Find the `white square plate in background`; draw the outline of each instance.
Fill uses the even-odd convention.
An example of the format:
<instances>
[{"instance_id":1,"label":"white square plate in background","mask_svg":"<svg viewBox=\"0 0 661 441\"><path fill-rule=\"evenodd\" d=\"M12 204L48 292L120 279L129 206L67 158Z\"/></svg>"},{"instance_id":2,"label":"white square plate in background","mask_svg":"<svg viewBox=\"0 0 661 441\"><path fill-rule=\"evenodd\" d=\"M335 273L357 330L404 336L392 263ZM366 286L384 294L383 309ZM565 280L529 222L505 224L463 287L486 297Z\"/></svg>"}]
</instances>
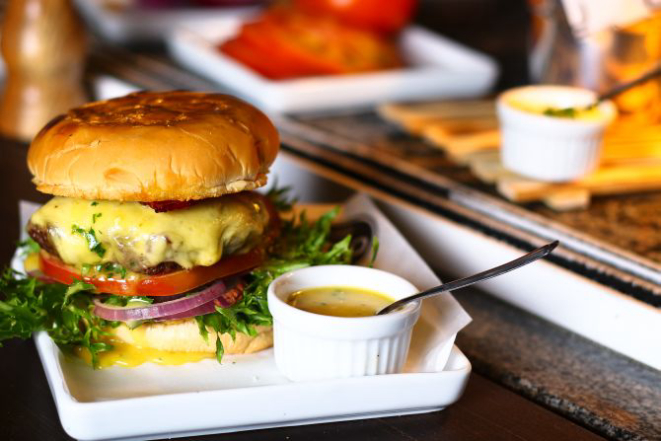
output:
<instances>
[{"instance_id":1,"label":"white square plate in background","mask_svg":"<svg viewBox=\"0 0 661 441\"><path fill-rule=\"evenodd\" d=\"M221 43L237 34L243 22L238 18L224 18L190 25L179 26L167 38L169 49L173 57L186 67L195 72L234 90L244 98L270 112L294 112L368 106L387 101L448 98L468 98L482 95L488 92L495 82L498 72L497 66L491 58L420 27L412 26L404 30L400 38L400 46L409 66L385 71L347 75L310 77L276 81L265 78L217 50Z\"/></svg>"}]
</instances>

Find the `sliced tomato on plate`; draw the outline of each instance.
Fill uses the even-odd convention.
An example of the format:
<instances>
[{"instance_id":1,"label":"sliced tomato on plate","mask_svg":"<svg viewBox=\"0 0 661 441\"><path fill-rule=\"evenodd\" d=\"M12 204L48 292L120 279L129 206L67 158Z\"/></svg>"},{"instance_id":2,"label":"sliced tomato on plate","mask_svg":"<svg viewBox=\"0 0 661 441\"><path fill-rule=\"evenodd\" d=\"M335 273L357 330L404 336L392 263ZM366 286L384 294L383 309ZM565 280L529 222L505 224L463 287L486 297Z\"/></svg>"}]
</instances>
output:
<instances>
[{"instance_id":1,"label":"sliced tomato on plate","mask_svg":"<svg viewBox=\"0 0 661 441\"><path fill-rule=\"evenodd\" d=\"M361 29L387 34L399 31L410 22L417 4L417 0L294 0L295 6L307 13L334 17L343 23Z\"/></svg>"},{"instance_id":2,"label":"sliced tomato on plate","mask_svg":"<svg viewBox=\"0 0 661 441\"><path fill-rule=\"evenodd\" d=\"M285 65L273 62L264 56L262 49L253 45L241 36L227 41L221 47L221 51L238 61L247 67L268 78L275 79L282 79L295 76L285 70Z\"/></svg>"},{"instance_id":3,"label":"sliced tomato on plate","mask_svg":"<svg viewBox=\"0 0 661 441\"><path fill-rule=\"evenodd\" d=\"M262 16L256 21L243 25L237 37L222 44L219 49L266 77L273 79L282 79L306 76L343 74L395 67L401 64L393 43L371 33L346 27L332 19L309 15L283 8L274 8Z\"/></svg>"},{"instance_id":4,"label":"sliced tomato on plate","mask_svg":"<svg viewBox=\"0 0 661 441\"><path fill-rule=\"evenodd\" d=\"M322 52L311 50L303 45L299 35L293 32L285 20L268 15L258 21L244 25L241 31L237 37L221 45L221 50L264 76L273 79L282 79L316 75L325 75L343 73L347 70L342 64L328 58Z\"/></svg>"}]
</instances>

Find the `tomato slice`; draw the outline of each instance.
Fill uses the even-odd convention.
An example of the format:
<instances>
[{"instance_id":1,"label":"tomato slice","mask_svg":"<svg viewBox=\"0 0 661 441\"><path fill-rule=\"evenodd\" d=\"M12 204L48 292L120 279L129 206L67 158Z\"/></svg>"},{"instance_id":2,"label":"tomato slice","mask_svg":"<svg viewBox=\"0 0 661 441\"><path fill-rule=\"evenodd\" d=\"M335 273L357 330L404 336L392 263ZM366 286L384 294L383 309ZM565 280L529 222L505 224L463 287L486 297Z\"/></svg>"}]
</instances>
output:
<instances>
[{"instance_id":1,"label":"tomato slice","mask_svg":"<svg viewBox=\"0 0 661 441\"><path fill-rule=\"evenodd\" d=\"M188 270L182 270L162 275L145 277L133 279L123 279L111 277L92 277L81 275L79 271L45 252L41 252L39 258L39 265L42 272L49 277L58 282L65 284L70 284L77 280L82 280L95 286L99 292L118 295L139 296L167 296L184 293L215 280L252 270L264 261L264 253L260 247L244 254L235 255L224 258L212 266L198 266Z\"/></svg>"},{"instance_id":2,"label":"tomato slice","mask_svg":"<svg viewBox=\"0 0 661 441\"><path fill-rule=\"evenodd\" d=\"M272 242L279 232L280 226L280 220L277 212L270 200L262 195L255 193L253 194L262 199L269 214L269 224L261 246L257 247L246 253L224 257L214 265L208 266L198 266L188 270L183 270L161 275L125 279L110 277L96 277L84 276L75 268L68 265L57 258L42 250L39 255L39 268L45 275L58 282L65 284L70 284L77 280L82 280L95 286L99 292L118 295L137 296L168 296L184 293L215 280L250 271L260 265L266 257L266 247Z\"/></svg>"},{"instance_id":3,"label":"tomato slice","mask_svg":"<svg viewBox=\"0 0 661 441\"><path fill-rule=\"evenodd\" d=\"M239 35L221 45L220 50L266 77L272 79L283 79L314 75L322 75L343 73L345 69L341 64L330 62L318 54L307 51L299 46L282 28L278 29L271 20L263 19L257 22L246 24Z\"/></svg>"},{"instance_id":4,"label":"tomato slice","mask_svg":"<svg viewBox=\"0 0 661 441\"><path fill-rule=\"evenodd\" d=\"M265 15L259 22L246 24L242 30L242 37L256 47L260 47L268 54L270 59L278 64L280 69L285 68L292 70L294 75L319 75L348 73L349 68L328 43L335 40L340 30L330 23L302 15L287 12L275 11Z\"/></svg>"},{"instance_id":5,"label":"tomato slice","mask_svg":"<svg viewBox=\"0 0 661 441\"><path fill-rule=\"evenodd\" d=\"M299 13L295 11L281 8L274 8L263 15L256 21L243 25L238 35L220 46L221 51L241 62L264 76L273 79L281 79L320 75L333 75L369 71L399 66L401 62L393 43L371 33L346 27L333 20Z\"/></svg>"},{"instance_id":6,"label":"tomato slice","mask_svg":"<svg viewBox=\"0 0 661 441\"><path fill-rule=\"evenodd\" d=\"M391 34L399 31L410 22L417 6L418 0L294 0L294 6L308 13L334 17L343 23L362 29L387 34Z\"/></svg>"},{"instance_id":7,"label":"tomato slice","mask_svg":"<svg viewBox=\"0 0 661 441\"><path fill-rule=\"evenodd\" d=\"M293 62L285 58L287 56L277 49L267 55L267 51L246 38L242 33L236 38L226 41L220 48L221 51L263 76L275 80L283 79L301 76L306 74L306 68L302 66L296 61Z\"/></svg>"}]
</instances>

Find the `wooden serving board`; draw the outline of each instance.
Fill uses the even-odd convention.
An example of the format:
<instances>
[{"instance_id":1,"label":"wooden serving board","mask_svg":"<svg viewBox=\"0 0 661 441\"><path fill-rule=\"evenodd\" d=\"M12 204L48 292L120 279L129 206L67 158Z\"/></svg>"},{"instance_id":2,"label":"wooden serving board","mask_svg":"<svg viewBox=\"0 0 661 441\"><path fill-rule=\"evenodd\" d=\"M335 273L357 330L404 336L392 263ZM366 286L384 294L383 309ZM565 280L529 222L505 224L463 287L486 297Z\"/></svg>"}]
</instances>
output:
<instances>
[{"instance_id":1,"label":"wooden serving board","mask_svg":"<svg viewBox=\"0 0 661 441\"><path fill-rule=\"evenodd\" d=\"M470 100L412 104L385 104L378 109L380 116L400 126L412 134L422 137L432 144L444 150L451 159L470 168L474 175L484 182L495 185L501 195L514 202L526 202L541 201L551 208L561 211L588 207L592 195L619 194L661 190L661 124L634 128L621 123L614 124L605 135L600 167L593 173L576 181L561 184L538 181L518 175L506 169L500 161L500 137L494 102L490 100Z\"/></svg>"}]
</instances>

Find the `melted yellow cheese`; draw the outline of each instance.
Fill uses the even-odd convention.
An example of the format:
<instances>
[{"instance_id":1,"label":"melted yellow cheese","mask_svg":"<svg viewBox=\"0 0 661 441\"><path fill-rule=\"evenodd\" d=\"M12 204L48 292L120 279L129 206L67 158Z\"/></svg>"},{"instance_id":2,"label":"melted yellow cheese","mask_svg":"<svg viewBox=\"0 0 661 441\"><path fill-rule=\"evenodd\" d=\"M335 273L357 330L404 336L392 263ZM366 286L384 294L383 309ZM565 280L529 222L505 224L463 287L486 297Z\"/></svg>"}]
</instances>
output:
<instances>
[{"instance_id":1,"label":"melted yellow cheese","mask_svg":"<svg viewBox=\"0 0 661 441\"><path fill-rule=\"evenodd\" d=\"M50 237L62 260L72 266L93 265L108 262L119 263L129 270L135 271L164 262L175 262L185 268L214 265L224 255L244 252L255 245L264 231L268 222L268 214L258 198L250 194L238 194L201 202L188 208L160 213L138 202L94 201L69 198L55 197L35 213L30 220L32 224L46 228ZM91 249L90 234L101 244L101 248Z\"/></svg>"},{"instance_id":2,"label":"melted yellow cheese","mask_svg":"<svg viewBox=\"0 0 661 441\"><path fill-rule=\"evenodd\" d=\"M132 368L149 362L161 365L180 365L188 363L198 362L202 360L215 357L215 353L203 352L176 352L164 351L142 346L138 344L131 344L118 340L112 340L113 350L99 353L97 363L97 368L102 369L114 366L118 366ZM87 364L91 365L91 356L89 352L86 348L78 346L74 350L74 355L84 360Z\"/></svg>"}]
</instances>

